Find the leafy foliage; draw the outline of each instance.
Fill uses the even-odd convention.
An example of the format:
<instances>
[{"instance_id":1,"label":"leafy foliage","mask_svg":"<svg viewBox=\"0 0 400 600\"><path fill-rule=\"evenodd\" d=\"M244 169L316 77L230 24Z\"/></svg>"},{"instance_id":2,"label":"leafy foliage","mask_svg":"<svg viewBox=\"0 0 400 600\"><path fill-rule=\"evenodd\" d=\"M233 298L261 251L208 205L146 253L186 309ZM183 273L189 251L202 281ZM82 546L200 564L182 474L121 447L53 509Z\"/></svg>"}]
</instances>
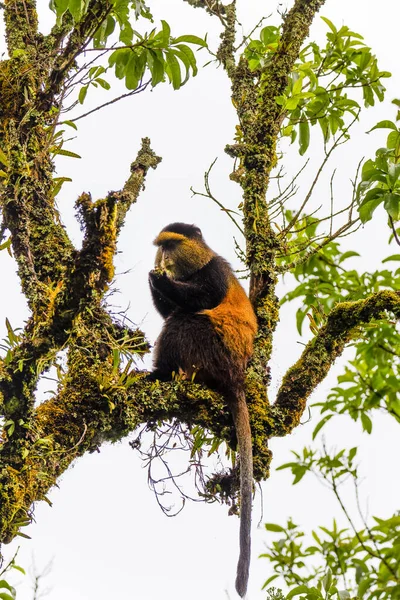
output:
<instances>
[{"instance_id":1,"label":"leafy foliage","mask_svg":"<svg viewBox=\"0 0 400 600\"><path fill-rule=\"evenodd\" d=\"M101 87L106 90L110 89L110 84L105 77L110 68L114 69L117 78L124 80L127 89L132 91L140 88L148 72L153 87L167 79L177 90L186 83L191 75L197 75L197 61L191 46L206 47L207 43L196 35L182 35L173 39L169 24L162 19L160 31L155 28L149 33L141 34L132 27L132 20L142 18L153 22L153 17L147 6L140 0L111 0L111 8L106 17L100 23L91 40L94 51L98 51L99 58L102 52L109 53L108 65L93 65L93 60L79 70L80 76L79 82L83 84L80 88L78 97L79 103L84 104L89 87ZM89 0L52 0L50 6L57 16L57 24L61 25L65 19L72 18L74 23L78 25L89 16Z\"/></svg>"},{"instance_id":2,"label":"leafy foliage","mask_svg":"<svg viewBox=\"0 0 400 600\"><path fill-rule=\"evenodd\" d=\"M324 49L314 42L307 45L301 52L285 92L276 98L276 102L281 105L286 117L282 130L283 136L290 136L292 143L298 137L300 154L304 155L310 144L310 127L319 124L325 143L337 133L345 131L350 120L356 119L361 109L361 103L357 89L361 89L364 106L368 108L375 105L375 98L383 101L385 89L381 79L391 76L389 72L379 70L376 57L364 42L361 35L352 31L344 25L338 29L328 18L322 17L329 29L327 33L327 41ZM251 41L246 48L245 55L251 68L260 78L262 89L263 81L263 69L278 46L280 35L279 28L271 26L261 30L260 39Z\"/></svg>"},{"instance_id":3,"label":"leafy foliage","mask_svg":"<svg viewBox=\"0 0 400 600\"><path fill-rule=\"evenodd\" d=\"M370 130L372 131L378 129L391 129L387 137L386 147L380 148L376 151L375 159L369 159L364 163L362 171L362 180L359 186L359 193L360 201L359 212L361 220L364 223L372 219L373 214L376 208L382 203L392 222L400 220L400 130L394 122L386 120L378 123Z\"/></svg>"},{"instance_id":4,"label":"leafy foliage","mask_svg":"<svg viewBox=\"0 0 400 600\"><path fill-rule=\"evenodd\" d=\"M280 538L269 545L268 551L260 556L268 559L273 566L275 573L264 582L264 589L273 581L281 576L290 589L286 597L287 600L297 596L302 600L314 600L332 598L343 600L354 598L369 600L375 599L396 600L400 597L400 586L397 573L400 563L400 516L394 515L387 519L374 518L374 525L354 532L346 528L339 529L335 520L331 528L321 527L311 533L313 539L311 543L306 541L304 532L289 519L285 527L267 524L266 530L280 534Z\"/></svg>"},{"instance_id":5,"label":"leafy foliage","mask_svg":"<svg viewBox=\"0 0 400 600\"><path fill-rule=\"evenodd\" d=\"M188 81L191 71L194 77L197 73L196 58L188 43L203 47L207 44L200 38L190 35L184 35L177 38L171 38L169 25L162 20L162 30L157 32L154 28L149 35L141 36L138 32L134 32L137 41L133 44L133 38L128 41L129 47L114 50L109 59L109 65L115 68L115 74L118 79L125 79L126 87L131 90L136 89L143 78L147 67L151 74L151 82L153 87L164 80L166 75L174 88L178 89ZM185 68L185 74L183 78L181 69L181 65Z\"/></svg>"}]
</instances>

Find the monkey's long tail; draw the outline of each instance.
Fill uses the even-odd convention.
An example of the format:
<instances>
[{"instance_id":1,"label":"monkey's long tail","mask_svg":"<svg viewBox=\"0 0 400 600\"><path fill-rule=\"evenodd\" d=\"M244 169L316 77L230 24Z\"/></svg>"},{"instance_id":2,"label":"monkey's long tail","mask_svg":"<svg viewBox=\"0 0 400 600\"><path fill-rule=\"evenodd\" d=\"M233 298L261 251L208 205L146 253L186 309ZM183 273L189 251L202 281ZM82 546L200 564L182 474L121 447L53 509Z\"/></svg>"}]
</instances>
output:
<instances>
[{"instance_id":1,"label":"monkey's long tail","mask_svg":"<svg viewBox=\"0 0 400 600\"><path fill-rule=\"evenodd\" d=\"M240 549L235 586L239 595L243 598L246 594L249 576L249 572L251 552L251 519L252 505L253 471L252 440L248 409L245 397L244 391L239 391L232 400L231 407L239 448L240 458Z\"/></svg>"}]
</instances>

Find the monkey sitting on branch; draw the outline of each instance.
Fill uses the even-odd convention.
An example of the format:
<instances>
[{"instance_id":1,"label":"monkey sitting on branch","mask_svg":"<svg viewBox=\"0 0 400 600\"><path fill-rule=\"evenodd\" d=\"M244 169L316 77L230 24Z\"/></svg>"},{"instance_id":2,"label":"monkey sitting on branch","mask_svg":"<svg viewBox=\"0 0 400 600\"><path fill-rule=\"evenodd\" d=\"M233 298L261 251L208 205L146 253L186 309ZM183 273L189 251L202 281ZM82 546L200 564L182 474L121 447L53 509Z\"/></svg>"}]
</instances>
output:
<instances>
[{"instance_id":1,"label":"monkey sitting on branch","mask_svg":"<svg viewBox=\"0 0 400 600\"><path fill-rule=\"evenodd\" d=\"M165 226L153 243L158 247L154 269L148 274L154 305L165 321L156 343L153 378L164 380L171 379L173 373L184 373L189 380L194 376L197 382L202 382L223 394L232 413L238 442L240 459L240 554L237 568L236 589L242 598L246 594L249 572L251 544L251 518L253 473L252 442L248 411L244 390L245 369L253 351L253 342L257 329L257 322L251 303L228 263L208 247L203 238L201 230L197 226L181 223L175 223Z\"/></svg>"}]
</instances>

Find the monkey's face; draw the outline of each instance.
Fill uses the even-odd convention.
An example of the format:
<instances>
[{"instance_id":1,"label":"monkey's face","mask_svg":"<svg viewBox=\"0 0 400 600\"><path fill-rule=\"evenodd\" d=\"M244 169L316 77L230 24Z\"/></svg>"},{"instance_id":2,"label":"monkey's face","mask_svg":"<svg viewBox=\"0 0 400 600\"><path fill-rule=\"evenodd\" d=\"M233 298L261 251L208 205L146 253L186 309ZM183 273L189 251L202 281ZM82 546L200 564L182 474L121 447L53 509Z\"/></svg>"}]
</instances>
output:
<instances>
[{"instance_id":1,"label":"monkey's face","mask_svg":"<svg viewBox=\"0 0 400 600\"><path fill-rule=\"evenodd\" d=\"M174 261L171 250L164 246L160 246L157 251L155 261L155 268L165 273L170 277L173 277Z\"/></svg>"},{"instance_id":2,"label":"monkey's face","mask_svg":"<svg viewBox=\"0 0 400 600\"><path fill-rule=\"evenodd\" d=\"M182 235L172 234L169 238L166 231L156 241L158 248L155 261L155 268L165 273L172 279L181 279L189 276L201 268L211 260L213 253L203 241L188 238Z\"/></svg>"}]
</instances>

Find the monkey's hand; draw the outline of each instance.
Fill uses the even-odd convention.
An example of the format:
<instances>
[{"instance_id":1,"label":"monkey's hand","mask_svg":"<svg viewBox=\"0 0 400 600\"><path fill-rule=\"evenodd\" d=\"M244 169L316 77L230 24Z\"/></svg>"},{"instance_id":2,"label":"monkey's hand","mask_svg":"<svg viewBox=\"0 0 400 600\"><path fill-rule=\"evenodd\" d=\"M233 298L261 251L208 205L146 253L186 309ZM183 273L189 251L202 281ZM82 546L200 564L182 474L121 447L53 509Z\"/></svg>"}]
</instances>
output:
<instances>
[{"instance_id":1,"label":"monkey's hand","mask_svg":"<svg viewBox=\"0 0 400 600\"><path fill-rule=\"evenodd\" d=\"M160 268L156 268L149 272L149 281L151 288L158 289L159 286L157 284L168 279L168 275L167 275L166 271Z\"/></svg>"},{"instance_id":2,"label":"monkey's hand","mask_svg":"<svg viewBox=\"0 0 400 600\"><path fill-rule=\"evenodd\" d=\"M163 290L170 280L165 272L160 269L155 269L149 272L149 280L150 288L154 304L156 308L163 318L167 318L177 307L176 303L167 298L163 292Z\"/></svg>"}]
</instances>

